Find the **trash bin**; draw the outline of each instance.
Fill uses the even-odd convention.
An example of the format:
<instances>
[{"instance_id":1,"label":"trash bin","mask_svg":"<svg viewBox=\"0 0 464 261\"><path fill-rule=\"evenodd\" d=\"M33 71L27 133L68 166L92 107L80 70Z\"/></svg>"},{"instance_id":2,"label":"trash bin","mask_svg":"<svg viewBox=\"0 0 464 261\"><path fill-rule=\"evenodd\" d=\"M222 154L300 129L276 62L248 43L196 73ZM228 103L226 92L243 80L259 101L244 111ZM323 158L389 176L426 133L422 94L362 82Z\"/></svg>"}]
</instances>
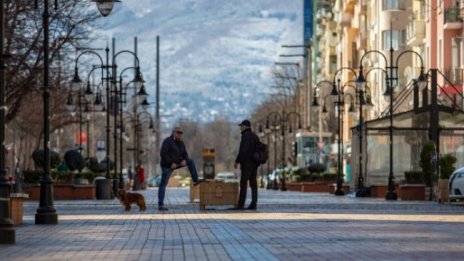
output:
<instances>
[{"instance_id":1,"label":"trash bin","mask_svg":"<svg viewBox=\"0 0 464 261\"><path fill-rule=\"evenodd\" d=\"M107 199L112 199L112 179L108 179L104 178L106 179L96 179L95 182L96 199L98 200Z\"/></svg>"}]
</instances>

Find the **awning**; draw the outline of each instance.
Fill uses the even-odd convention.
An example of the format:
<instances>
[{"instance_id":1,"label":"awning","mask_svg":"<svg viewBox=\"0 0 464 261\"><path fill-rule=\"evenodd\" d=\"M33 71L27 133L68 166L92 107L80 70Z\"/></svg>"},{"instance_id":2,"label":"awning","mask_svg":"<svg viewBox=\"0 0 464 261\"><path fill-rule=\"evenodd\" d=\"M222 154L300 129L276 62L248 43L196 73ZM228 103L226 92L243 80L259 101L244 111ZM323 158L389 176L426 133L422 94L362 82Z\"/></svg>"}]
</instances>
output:
<instances>
[{"instance_id":1,"label":"awning","mask_svg":"<svg viewBox=\"0 0 464 261\"><path fill-rule=\"evenodd\" d=\"M461 95L462 93L462 84L455 84L454 86L452 85L445 85L444 87L440 88L439 94L441 95L447 93L445 94L452 95L457 94Z\"/></svg>"}]
</instances>

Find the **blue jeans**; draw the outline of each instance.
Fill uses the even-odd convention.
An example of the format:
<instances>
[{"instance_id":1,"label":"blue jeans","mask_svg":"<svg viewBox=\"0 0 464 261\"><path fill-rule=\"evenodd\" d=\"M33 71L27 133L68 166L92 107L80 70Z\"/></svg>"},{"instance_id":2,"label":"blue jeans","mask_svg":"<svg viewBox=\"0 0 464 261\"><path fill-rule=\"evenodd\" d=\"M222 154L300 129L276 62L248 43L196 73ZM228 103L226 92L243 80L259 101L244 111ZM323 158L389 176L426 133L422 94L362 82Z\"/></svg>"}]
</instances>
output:
<instances>
[{"instance_id":1,"label":"blue jeans","mask_svg":"<svg viewBox=\"0 0 464 261\"><path fill-rule=\"evenodd\" d=\"M164 201L166 188L170 177L173 171L173 169L165 167L162 167L162 174L160 183L158 191L158 206L164 206ZM191 175L192 181L196 183L197 181L198 183L198 175L194 161L190 158L188 158L187 161L187 166Z\"/></svg>"}]
</instances>

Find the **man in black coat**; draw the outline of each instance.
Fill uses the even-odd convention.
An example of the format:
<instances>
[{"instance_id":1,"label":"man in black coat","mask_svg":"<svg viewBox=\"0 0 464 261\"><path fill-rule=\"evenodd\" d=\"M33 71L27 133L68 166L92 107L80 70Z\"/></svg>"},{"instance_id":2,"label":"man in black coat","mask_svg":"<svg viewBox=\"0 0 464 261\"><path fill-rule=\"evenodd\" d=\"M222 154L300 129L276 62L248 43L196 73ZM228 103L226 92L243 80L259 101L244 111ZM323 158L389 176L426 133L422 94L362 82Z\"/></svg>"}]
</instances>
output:
<instances>
[{"instance_id":1,"label":"man in black coat","mask_svg":"<svg viewBox=\"0 0 464 261\"><path fill-rule=\"evenodd\" d=\"M257 208L258 189L257 188L257 168L260 165L253 160L253 154L258 141L258 137L252 132L251 128L251 124L249 120L244 120L239 124L241 132L241 138L239 152L236 158L234 165L234 169L237 169L240 164L241 175L240 182L240 189L239 200L237 206L233 209L244 209L247 191L247 186L248 180L250 185L252 194L252 200L250 204L246 209L256 210Z\"/></svg>"},{"instance_id":2,"label":"man in black coat","mask_svg":"<svg viewBox=\"0 0 464 261\"><path fill-rule=\"evenodd\" d=\"M158 210L163 211L169 210L164 206L164 200L166 188L168 182L173 170L186 166L188 167L190 173L195 186L199 184L198 174L193 160L189 158L186 150L185 145L182 139L183 132L180 127L174 127L170 136L165 139L162 144L160 152L161 159L160 166L161 164L162 174L161 179L158 191Z\"/></svg>"}]
</instances>

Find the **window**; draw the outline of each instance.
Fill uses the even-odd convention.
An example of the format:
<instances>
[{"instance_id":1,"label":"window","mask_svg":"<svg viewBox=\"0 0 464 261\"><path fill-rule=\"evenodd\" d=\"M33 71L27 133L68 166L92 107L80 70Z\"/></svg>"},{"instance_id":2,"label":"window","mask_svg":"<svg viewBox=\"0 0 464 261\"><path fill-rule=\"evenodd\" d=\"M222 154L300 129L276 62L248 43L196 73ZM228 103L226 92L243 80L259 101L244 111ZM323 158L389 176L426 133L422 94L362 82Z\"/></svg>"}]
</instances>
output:
<instances>
[{"instance_id":1,"label":"window","mask_svg":"<svg viewBox=\"0 0 464 261\"><path fill-rule=\"evenodd\" d=\"M439 39L438 54L438 66L441 70L443 69L442 66L442 39Z\"/></svg>"},{"instance_id":2,"label":"window","mask_svg":"<svg viewBox=\"0 0 464 261\"><path fill-rule=\"evenodd\" d=\"M383 0L383 4L382 9L385 10L403 10L404 8L404 0Z\"/></svg>"},{"instance_id":3,"label":"window","mask_svg":"<svg viewBox=\"0 0 464 261\"><path fill-rule=\"evenodd\" d=\"M462 68L464 67L464 52L460 52L460 62L459 67ZM464 50L464 41L461 40L460 43L460 50Z\"/></svg>"},{"instance_id":4,"label":"window","mask_svg":"<svg viewBox=\"0 0 464 261\"><path fill-rule=\"evenodd\" d=\"M403 49L405 48L406 36L406 30L387 30L382 32L383 36L382 34L383 40L383 49L385 50L389 50L391 46L395 50Z\"/></svg>"},{"instance_id":5,"label":"window","mask_svg":"<svg viewBox=\"0 0 464 261\"><path fill-rule=\"evenodd\" d=\"M460 48L461 42L461 38L453 38L452 41L452 68L459 68L461 64L460 57L461 57Z\"/></svg>"},{"instance_id":6,"label":"window","mask_svg":"<svg viewBox=\"0 0 464 261\"><path fill-rule=\"evenodd\" d=\"M357 65L358 63L358 50L356 42L353 42L352 44L352 48L351 61L352 63Z\"/></svg>"},{"instance_id":7,"label":"window","mask_svg":"<svg viewBox=\"0 0 464 261\"><path fill-rule=\"evenodd\" d=\"M330 58L330 64L329 66L330 74L334 74L336 72L337 68L337 56L333 55L331 55Z\"/></svg>"},{"instance_id":8,"label":"window","mask_svg":"<svg viewBox=\"0 0 464 261\"><path fill-rule=\"evenodd\" d=\"M431 58L430 53L430 46L427 46L426 49L426 60L425 64L426 62L425 67L427 68L431 68L432 66L432 62L430 56Z\"/></svg>"}]
</instances>

